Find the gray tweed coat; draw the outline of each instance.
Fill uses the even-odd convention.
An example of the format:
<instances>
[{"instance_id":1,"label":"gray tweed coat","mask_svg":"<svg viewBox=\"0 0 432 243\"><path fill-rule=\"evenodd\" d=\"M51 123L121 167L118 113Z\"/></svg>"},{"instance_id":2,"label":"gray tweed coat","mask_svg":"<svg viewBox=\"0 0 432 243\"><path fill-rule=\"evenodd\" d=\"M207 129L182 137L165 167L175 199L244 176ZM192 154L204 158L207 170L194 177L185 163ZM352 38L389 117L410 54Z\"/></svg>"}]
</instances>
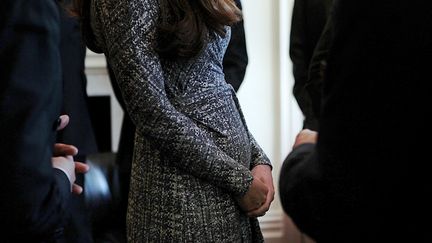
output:
<instances>
[{"instance_id":1,"label":"gray tweed coat","mask_svg":"<svg viewBox=\"0 0 432 243\"><path fill-rule=\"evenodd\" d=\"M160 12L158 0L93 0L91 7L91 24L97 45L102 49L113 68L129 112L137 128L134 157L130 189L127 221L128 229L128 241L133 242L263 242L257 219L248 218L237 205L235 197L244 195L252 181L251 168L259 164L271 164L248 130L233 88L225 82L222 66L222 59L230 37L229 27L225 38L209 32L207 45L195 59L171 61L159 58L153 47L155 42L156 28Z\"/></svg>"}]
</instances>

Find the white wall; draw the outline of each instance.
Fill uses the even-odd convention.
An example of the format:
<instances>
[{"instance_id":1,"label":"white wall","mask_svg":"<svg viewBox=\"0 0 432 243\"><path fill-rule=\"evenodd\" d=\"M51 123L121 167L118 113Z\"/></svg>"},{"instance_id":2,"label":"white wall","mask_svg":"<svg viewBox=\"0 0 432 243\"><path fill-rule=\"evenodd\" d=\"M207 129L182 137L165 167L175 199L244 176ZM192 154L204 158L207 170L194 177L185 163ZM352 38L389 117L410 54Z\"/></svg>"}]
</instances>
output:
<instances>
[{"instance_id":1,"label":"white wall","mask_svg":"<svg viewBox=\"0 0 432 243\"><path fill-rule=\"evenodd\" d=\"M293 80L291 63L288 53L290 24L293 0L242 0L243 7L249 63L245 79L238 93L239 98L249 129L272 161L274 166L273 175L277 193L278 177L281 163L289 152L295 136L302 126L302 117L292 93ZM269 212L260 221L267 240L271 240L275 242L282 237L283 215L279 200L280 195L276 194L275 200Z\"/></svg>"},{"instance_id":2,"label":"white wall","mask_svg":"<svg viewBox=\"0 0 432 243\"><path fill-rule=\"evenodd\" d=\"M239 99L249 127L265 151L276 165L280 163L288 153L294 137L301 128L301 113L292 94L293 79L291 62L288 53L290 23L293 0L266 1L258 0L243 0L243 7L249 63L245 79L238 93Z\"/></svg>"}]
</instances>

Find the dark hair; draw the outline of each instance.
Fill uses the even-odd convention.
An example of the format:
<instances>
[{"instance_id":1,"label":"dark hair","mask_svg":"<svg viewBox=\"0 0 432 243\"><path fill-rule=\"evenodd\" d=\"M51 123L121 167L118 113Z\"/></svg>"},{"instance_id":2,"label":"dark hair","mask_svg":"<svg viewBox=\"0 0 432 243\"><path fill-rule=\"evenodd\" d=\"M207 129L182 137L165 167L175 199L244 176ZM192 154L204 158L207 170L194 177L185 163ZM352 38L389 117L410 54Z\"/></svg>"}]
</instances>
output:
<instances>
[{"instance_id":1,"label":"dark hair","mask_svg":"<svg viewBox=\"0 0 432 243\"><path fill-rule=\"evenodd\" d=\"M233 0L160 0L161 6L161 17L158 30L157 50L161 56L170 58L185 57L191 57L197 55L204 45L206 40L207 35L210 30L221 36L225 36L225 30L224 26L233 24L241 19L241 11L238 9Z\"/></svg>"},{"instance_id":2,"label":"dark hair","mask_svg":"<svg viewBox=\"0 0 432 243\"><path fill-rule=\"evenodd\" d=\"M200 52L206 42L207 34L211 31L221 36L225 36L225 26L234 24L241 19L241 12L233 0L159 0L160 4L161 14L158 26L157 41L155 48L161 57L170 58L186 58L195 56ZM83 13L83 7L84 1L92 1L90 0L72 0L72 8L71 12L85 20L85 13Z\"/></svg>"},{"instance_id":3,"label":"dark hair","mask_svg":"<svg viewBox=\"0 0 432 243\"><path fill-rule=\"evenodd\" d=\"M71 16L75 17L82 18L84 14L83 12L83 8L86 1L90 1L88 0L71 0L69 4L65 5L64 6L66 10Z\"/></svg>"}]
</instances>

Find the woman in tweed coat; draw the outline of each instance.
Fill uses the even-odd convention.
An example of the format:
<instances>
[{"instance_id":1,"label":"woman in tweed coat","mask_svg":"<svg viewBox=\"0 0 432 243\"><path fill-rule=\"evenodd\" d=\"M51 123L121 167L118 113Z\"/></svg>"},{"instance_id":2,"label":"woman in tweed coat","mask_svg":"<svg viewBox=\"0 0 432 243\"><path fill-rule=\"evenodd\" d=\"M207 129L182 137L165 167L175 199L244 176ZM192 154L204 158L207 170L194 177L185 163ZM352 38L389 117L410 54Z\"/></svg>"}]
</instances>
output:
<instances>
[{"instance_id":1,"label":"woman in tweed coat","mask_svg":"<svg viewBox=\"0 0 432 243\"><path fill-rule=\"evenodd\" d=\"M248 130L233 88L225 82L222 67L222 61L230 36L229 25L240 19L240 13L232 0L92 0L88 7L92 40L88 45L104 53L113 69L130 115L137 127L127 217L129 242L262 242L263 238L256 217L262 215L267 211L274 196L270 162Z\"/></svg>"}]
</instances>

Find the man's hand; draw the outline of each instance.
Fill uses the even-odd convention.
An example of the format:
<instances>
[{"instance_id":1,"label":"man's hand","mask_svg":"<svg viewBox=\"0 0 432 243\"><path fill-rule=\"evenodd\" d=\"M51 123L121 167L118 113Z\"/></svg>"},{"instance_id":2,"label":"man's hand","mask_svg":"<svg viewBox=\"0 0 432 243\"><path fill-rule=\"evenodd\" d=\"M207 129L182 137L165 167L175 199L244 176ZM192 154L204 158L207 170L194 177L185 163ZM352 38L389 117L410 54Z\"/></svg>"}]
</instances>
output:
<instances>
[{"instance_id":1,"label":"man's hand","mask_svg":"<svg viewBox=\"0 0 432 243\"><path fill-rule=\"evenodd\" d=\"M300 145L307 143L311 143L315 144L317 141L318 136L318 132L307 129L304 129L297 134L295 142L293 146L293 149L299 146Z\"/></svg>"},{"instance_id":2,"label":"man's hand","mask_svg":"<svg viewBox=\"0 0 432 243\"><path fill-rule=\"evenodd\" d=\"M67 144L59 143L54 144L53 155L54 157L63 156L74 156L78 154L78 150L75 146Z\"/></svg>"},{"instance_id":3,"label":"man's hand","mask_svg":"<svg viewBox=\"0 0 432 243\"><path fill-rule=\"evenodd\" d=\"M78 150L75 146L61 143L55 143L53 151L52 163L53 167L62 170L67 176L71 184L71 191L76 194L81 194L83 190L81 186L75 183L76 177L76 173L85 173L89 170L89 166L86 164L81 162L77 162L73 160L73 156L77 155ZM69 121L69 117L66 115L62 115L59 119L58 124L57 131L64 129L67 125Z\"/></svg>"},{"instance_id":4,"label":"man's hand","mask_svg":"<svg viewBox=\"0 0 432 243\"><path fill-rule=\"evenodd\" d=\"M67 115L62 115L58 118L57 123L57 131L59 131L63 129L68 125L69 121L69 116Z\"/></svg>"},{"instance_id":5,"label":"man's hand","mask_svg":"<svg viewBox=\"0 0 432 243\"><path fill-rule=\"evenodd\" d=\"M69 155L67 156L60 156L52 157L52 164L53 168L56 168L61 170L65 173L69 180L71 188L71 191L73 191L74 183L76 179L75 170L75 164L73 158L73 156Z\"/></svg>"},{"instance_id":6,"label":"man's hand","mask_svg":"<svg viewBox=\"0 0 432 243\"><path fill-rule=\"evenodd\" d=\"M87 164L81 162L75 161L75 173L80 173L84 174L88 172L90 168ZM72 187L72 191L73 193L78 195L82 193L83 192L83 188L79 185L75 183L74 183Z\"/></svg>"}]
</instances>

